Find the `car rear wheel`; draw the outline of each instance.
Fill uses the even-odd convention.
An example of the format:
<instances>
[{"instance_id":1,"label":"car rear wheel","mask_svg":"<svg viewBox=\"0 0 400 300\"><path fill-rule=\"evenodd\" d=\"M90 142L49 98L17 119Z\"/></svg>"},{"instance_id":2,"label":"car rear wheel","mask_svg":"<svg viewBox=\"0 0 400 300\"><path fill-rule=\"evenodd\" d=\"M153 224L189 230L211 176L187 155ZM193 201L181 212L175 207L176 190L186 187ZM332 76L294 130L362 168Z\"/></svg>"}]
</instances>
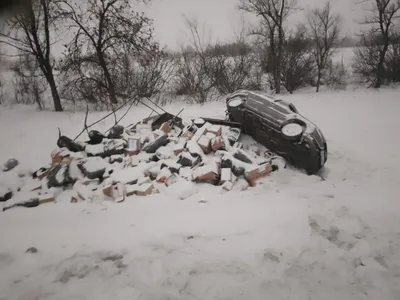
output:
<instances>
[{"instance_id":1,"label":"car rear wheel","mask_svg":"<svg viewBox=\"0 0 400 300\"><path fill-rule=\"evenodd\" d=\"M243 119L244 115L243 116L244 103L243 99L240 97L234 97L227 102L227 113L229 117L229 120L241 123L243 123Z\"/></svg>"},{"instance_id":2,"label":"car rear wheel","mask_svg":"<svg viewBox=\"0 0 400 300\"><path fill-rule=\"evenodd\" d=\"M239 97L237 97L232 99L227 103L228 107L234 109L238 109L242 106L243 102L243 100Z\"/></svg>"},{"instance_id":3,"label":"car rear wheel","mask_svg":"<svg viewBox=\"0 0 400 300\"><path fill-rule=\"evenodd\" d=\"M281 129L281 132L282 134L286 139L294 141L299 139L302 136L303 132L303 126L297 123L292 122L292 123L285 124Z\"/></svg>"}]
</instances>

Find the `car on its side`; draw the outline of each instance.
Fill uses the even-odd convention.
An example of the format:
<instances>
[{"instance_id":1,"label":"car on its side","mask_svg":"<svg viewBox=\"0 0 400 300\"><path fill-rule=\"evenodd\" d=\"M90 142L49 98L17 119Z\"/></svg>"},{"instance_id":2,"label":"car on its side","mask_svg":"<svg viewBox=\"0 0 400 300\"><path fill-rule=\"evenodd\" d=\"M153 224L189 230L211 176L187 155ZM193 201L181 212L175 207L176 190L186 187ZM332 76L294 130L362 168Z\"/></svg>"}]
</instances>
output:
<instances>
[{"instance_id":1,"label":"car on its side","mask_svg":"<svg viewBox=\"0 0 400 300\"><path fill-rule=\"evenodd\" d=\"M227 112L227 120L242 124L242 130L271 151L285 158L288 162L294 166L304 170L310 175L317 173L325 164L327 160L327 143L321 131L315 124L299 113L296 107L292 104L280 99L275 98L262 92L247 90L239 90L227 96L226 100Z\"/></svg>"}]
</instances>

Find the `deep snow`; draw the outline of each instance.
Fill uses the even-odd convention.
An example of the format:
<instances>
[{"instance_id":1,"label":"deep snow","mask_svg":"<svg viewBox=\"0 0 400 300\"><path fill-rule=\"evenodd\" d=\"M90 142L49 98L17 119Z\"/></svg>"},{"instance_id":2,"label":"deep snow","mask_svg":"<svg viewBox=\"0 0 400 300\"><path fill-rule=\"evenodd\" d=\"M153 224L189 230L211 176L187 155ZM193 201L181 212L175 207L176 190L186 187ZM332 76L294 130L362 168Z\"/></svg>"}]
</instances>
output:
<instances>
[{"instance_id":1,"label":"deep snow","mask_svg":"<svg viewBox=\"0 0 400 300\"><path fill-rule=\"evenodd\" d=\"M185 299L385 299L400 299L400 225L398 196L399 192L400 143L397 138L400 125L400 90L387 88L380 91L360 90L314 93L305 92L284 97L320 127L328 141L329 153L327 165L321 174L326 180L316 176L307 176L295 170L284 170L264 179L257 187L244 191L223 192L218 188L207 185L196 185L197 193L185 200L180 200L177 189L166 189L161 194L148 197L133 197L122 203L60 203L43 205L35 209L17 208L0 214L0 299ZM59 126L65 135L73 137L82 129L84 114L41 112L25 107L5 108L0 106L0 163L11 157L17 158L21 164L11 173L0 173L0 183L14 186L18 171L40 167L50 162L50 153L55 147ZM214 103L203 106L187 106L182 114L186 117L205 116L224 117L224 103ZM125 120L126 125L149 115L148 109L136 108ZM108 129L114 118L110 118L95 129ZM183 105L168 106L170 112L177 113ZM40 250L36 255L24 252L31 246ZM89 122L103 114L91 114Z\"/></svg>"}]
</instances>

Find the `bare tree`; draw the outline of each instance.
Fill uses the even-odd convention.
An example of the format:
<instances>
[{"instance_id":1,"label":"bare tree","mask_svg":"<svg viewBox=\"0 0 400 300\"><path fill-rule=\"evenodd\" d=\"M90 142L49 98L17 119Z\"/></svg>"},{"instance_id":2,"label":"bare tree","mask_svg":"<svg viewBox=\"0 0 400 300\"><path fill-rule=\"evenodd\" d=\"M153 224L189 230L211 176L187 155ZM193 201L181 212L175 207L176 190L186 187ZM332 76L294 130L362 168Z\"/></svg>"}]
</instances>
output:
<instances>
[{"instance_id":1,"label":"bare tree","mask_svg":"<svg viewBox=\"0 0 400 300\"><path fill-rule=\"evenodd\" d=\"M210 99L210 96L229 93L242 88L260 89L261 83L261 71L257 59L256 54L250 52L250 48L245 41L245 27L243 22L242 26L242 30L236 34L236 39L234 43L226 44L211 42L211 37L208 39L200 32L199 25L196 20L190 19L186 19L186 23L189 33L190 47L183 50L177 65L176 80L177 86L176 90L177 94L182 94L191 95L197 103L203 103Z\"/></svg>"},{"instance_id":2,"label":"bare tree","mask_svg":"<svg viewBox=\"0 0 400 300\"><path fill-rule=\"evenodd\" d=\"M314 67L314 63L309 40L307 34L307 30L305 25L297 25L296 32L289 35L284 45L284 51L282 61L282 65L281 80L283 85L286 89L291 94L296 90L309 84L310 83Z\"/></svg>"},{"instance_id":3,"label":"bare tree","mask_svg":"<svg viewBox=\"0 0 400 300\"><path fill-rule=\"evenodd\" d=\"M29 54L24 55L19 57L19 61L14 64L11 69L14 74L13 82L14 86L15 98L16 103L21 104L31 104L36 103L41 111L45 108L42 100L42 96L46 89L45 84L43 81L43 75L38 73L38 64L37 60Z\"/></svg>"},{"instance_id":4,"label":"bare tree","mask_svg":"<svg viewBox=\"0 0 400 300\"><path fill-rule=\"evenodd\" d=\"M204 33L202 35L199 28L199 25L196 19L190 19L185 17L185 23L189 34L188 38L190 45L186 47L182 45L181 48L181 56L177 58L175 82L177 95L190 95L196 103L204 103L209 100L214 87L214 84L210 76L211 70L211 56L207 54L207 49L211 42L211 36L206 37Z\"/></svg>"},{"instance_id":5,"label":"bare tree","mask_svg":"<svg viewBox=\"0 0 400 300\"><path fill-rule=\"evenodd\" d=\"M132 11L131 1L127 0L88 0L86 5L82 5L81 1L75 2L63 0L63 14L66 19L70 21L72 29L77 30L72 41L68 46L68 50L64 72L72 72L74 77L84 76L86 82L91 81L93 85L105 90L108 94L109 98L111 104L116 104L118 93L115 80L112 75L112 70L127 51L133 55L138 55L144 52L150 52L158 48L157 44L152 42L152 21L144 15ZM91 70L90 75L87 71L89 67Z\"/></svg>"},{"instance_id":6,"label":"bare tree","mask_svg":"<svg viewBox=\"0 0 400 300\"><path fill-rule=\"evenodd\" d=\"M210 58L211 62L209 72L209 76L210 76L215 88L222 94L231 93L239 89L254 89L256 90L261 88L261 76L262 74L256 54L249 51L249 47L245 38L245 31L246 27L243 19L242 24L241 31L237 33L235 43L230 45L218 43L216 45L210 46ZM233 51L227 53L219 52L219 49L227 48L234 45L236 50L235 53L229 53Z\"/></svg>"},{"instance_id":7,"label":"bare tree","mask_svg":"<svg viewBox=\"0 0 400 300\"><path fill-rule=\"evenodd\" d=\"M352 66L354 74L359 75L361 80L371 83L372 86L377 86L378 80L377 78L379 74L378 75L377 67L379 63L379 59L380 55L381 47L380 43L376 37L373 33L369 33L362 36L358 46L355 48L353 62Z\"/></svg>"},{"instance_id":8,"label":"bare tree","mask_svg":"<svg viewBox=\"0 0 400 300\"><path fill-rule=\"evenodd\" d=\"M385 67L386 57L393 39L396 33L395 30L395 21L400 19L400 0L373 0L373 6L370 16L366 18L364 24L372 26L368 34L375 37L373 38L378 41L379 45L378 50L378 59L376 67L376 73L374 85L375 88L380 88L385 78ZM366 42L370 39L366 38Z\"/></svg>"},{"instance_id":9,"label":"bare tree","mask_svg":"<svg viewBox=\"0 0 400 300\"><path fill-rule=\"evenodd\" d=\"M289 16L295 9L298 0L240 0L239 9L256 15L261 18L261 24L264 36L268 36L269 42L270 61L272 64L273 74L275 85L275 90L278 95L281 91L280 73L281 73L283 49L285 40L285 24Z\"/></svg>"},{"instance_id":10,"label":"bare tree","mask_svg":"<svg viewBox=\"0 0 400 300\"><path fill-rule=\"evenodd\" d=\"M340 27L340 20L339 15L333 14L331 10L331 4L329 0L322 9L314 9L309 16L309 25L313 42L313 54L317 70L317 77L316 92L319 92L323 72L336 50L339 43Z\"/></svg>"},{"instance_id":11,"label":"bare tree","mask_svg":"<svg viewBox=\"0 0 400 300\"><path fill-rule=\"evenodd\" d=\"M400 82L400 32L399 32L393 37L393 41L391 45L387 54L385 68L387 72L387 76L389 81L394 82Z\"/></svg>"},{"instance_id":12,"label":"bare tree","mask_svg":"<svg viewBox=\"0 0 400 300\"><path fill-rule=\"evenodd\" d=\"M0 43L10 46L24 55L26 54L31 55L35 58L41 71L46 79L51 91L55 110L62 111L62 107L60 98L54 75L54 67L53 60L51 56L51 46L54 41L51 34L55 24L56 20L57 9L55 0L35 0L30 3L26 11L19 12L6 21L6 27L0 35Z\"/></svg>"},{"instance_id":13,"label":"bare tree","mask_svg":"<svg viewBox=\"0 0 400 300\"><path fill-rule=\"evenodd\" d=\"M117 88L129 97L150 98L155 95L161 93L171 78L173 73L173 64L171 59L169 59L164 51L159 51L155 53L150 53L142 55L139 59L134 56L133 57L128 53L125 54L118 65L120 67L116 70Z\"/></svg>"}]
</instances>

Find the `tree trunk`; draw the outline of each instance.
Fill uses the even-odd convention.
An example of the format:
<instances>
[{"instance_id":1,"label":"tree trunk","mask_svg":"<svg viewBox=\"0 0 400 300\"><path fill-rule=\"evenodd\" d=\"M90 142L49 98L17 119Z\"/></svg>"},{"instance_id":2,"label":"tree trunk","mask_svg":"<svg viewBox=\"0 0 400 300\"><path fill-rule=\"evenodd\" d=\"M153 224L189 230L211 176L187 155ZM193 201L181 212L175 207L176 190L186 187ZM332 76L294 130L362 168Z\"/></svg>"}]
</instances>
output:
<instances>
[{"instance_id":1,"label":"tree trunk","mask_svg":"<svg viewBox=\"0 0 400 300\"><path fill-rule=\"evenodd\" d=\"M50 87L53 100L54 104L55 111L59 112L63 111L60 98L57 87L55 81L54 76L52 71L51 70L48 74L47 79L48 82Z\"/></svg>"},{"instance_id":2,"label":"tree trunk","mask_svg":"<svg viewBox=\"0 0 400 300\"><path fill-rule=\"evenodd\" d=\"M278 28L279 32L278 36L278 52L276 65L277 81L276 90L276 94L280 94L281 92L281 80L280 80L282 68L283 47L284 39L282 24L280 24Z\"/></svg>"},{"instance_id":3,"label":"tree trunk","mask_svg":"<svg viewBox=\"0 0 400 300\"><path fill-rule=\"evenodd\" d=\"M317 81L316 92L318 93L320 89L321 78L322 76L321 68L319 66L318 68Z\"/></svg>"},{"instance_id":4,"label":"tree trunk","mask_svg":"<svg viewBox=\"0 0 400 300\"><path fill-rule=\"evenodd\" d=\"M45 77L48 84L49 84L53 100L55 111L59 112L63 111L62 104L61 106L61 101L55 81L52 67L49 62L45 60L43 56L37 58L40 68L42 71Z\"/></svg>"},{"instance_id":5,"label":"tree trunk","mask_svg":"<svg viewBox=\"0 0 400 300\"><path fill-rule=\"evenodd\" d=\"M43 61L43 68L46 70L42 73L44 73L47 81L50 87L54 105L55 111L59 112L63 111L62 104L61 106L61 101L56 84L54 77L53 70L49 62L45 62L43 58L42 63Z\"/></svg>"},{"instance_id":6,"label":"tree trunk","mask_svg":"<svg viewBox=\"0 0 400 300\"><path fill-rule=\"evenodd\" d=\"M105 78L107 82L110 99L111 104L117 104L118 102L116 96L115 87L105 61L104 58L103 54L101 51L97 51L97 54L99 59L100 65L103 70Z\"/></svg>"},{"instance_id":7,"label":"tree trunk","mask_svg":"<svg viewBox=\"0 0 400 300\"><path fill-rule=\"evenodd\" d=\"M386 55L388 48L388 42L385 41L385 43L381 52L380 51L380 55L378 64L377 69L377 80L375 84L375 88L380 88L382 84L383 79L385 75L384 68L384 64Z\"/></svg>"}]
</instances>

